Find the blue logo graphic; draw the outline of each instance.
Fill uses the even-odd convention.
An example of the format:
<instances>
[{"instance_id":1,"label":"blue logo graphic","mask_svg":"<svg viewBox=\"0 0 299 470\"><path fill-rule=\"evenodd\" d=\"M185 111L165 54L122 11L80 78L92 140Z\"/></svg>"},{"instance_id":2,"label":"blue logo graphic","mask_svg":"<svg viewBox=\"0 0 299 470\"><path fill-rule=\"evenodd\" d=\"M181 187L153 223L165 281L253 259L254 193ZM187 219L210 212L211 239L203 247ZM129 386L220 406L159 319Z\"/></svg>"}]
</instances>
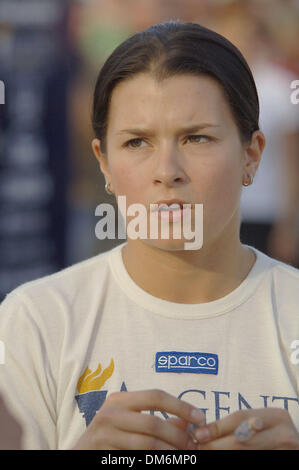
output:
<instances>
[{"instance_id":1,"label":"blue logo graphic","mask_svg":"<svg viewBox=\"0 0 299 470\"><path fill-rule=\"evenodd\" d=\"M173 372L177 373L218 374L218 355L213 353L191 352L163 351L165 352L157 352L155 364L156 368L156 372Z\"/></svg>"}]
</instances>

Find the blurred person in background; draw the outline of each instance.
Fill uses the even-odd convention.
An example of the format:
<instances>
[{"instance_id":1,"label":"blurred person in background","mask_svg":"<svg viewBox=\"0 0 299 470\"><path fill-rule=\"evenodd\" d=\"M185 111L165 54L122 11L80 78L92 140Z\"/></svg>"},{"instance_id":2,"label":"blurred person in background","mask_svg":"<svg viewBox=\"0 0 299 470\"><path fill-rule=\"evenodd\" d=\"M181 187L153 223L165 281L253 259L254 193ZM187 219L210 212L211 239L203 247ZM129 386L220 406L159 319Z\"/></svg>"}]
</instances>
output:
<instances>
[{"instance_id":1,"label":"blurred person in background","mask_svg":"<svg viewBox=\"0 0 299 470\"><path fill-rule=\"evenodd\" d=\"M87 258L101 251L106 251L118 242L110 239L98 241L95 236L94 229L96 221L95 216L95 208L99 203L110 202L104 187L104 179L100 173L92 155L90 147L90 141L92 137L92 130L90 125L91 103L91 85L95 82L97 71L96 64L102 63L109 54L130 32L130 28L124 24L124 15L118 14L117 2L104 0L86 2L74 2L71 6L68 28L70 40L76 53L73 59L75 71L69 93L69 118L71 141L72 176L68 194L69 207L68 246L68 264L70 265Z\"/></svg>"},{"instance_id":2,"label":"blurred person in background","mask_svg":"<svg viewBox=\"0 0 299 470\"><path fill-rule=\"evenodd\" d=\"M299 263L299 210L299 108L291 102L291 84L298 76L298 48L294 48L296 33L298 34L299 12L293 2L252 1L248 2L230 1L221 10L221 17L214 17L214 27L238 46L250 65L256 82L260 100L260 121L267 143L259 168L251 185L242 195L241 203L242 215L241 238L244 243L251 244L271 256L298 267Z\"/></svg>"}]
</instances>

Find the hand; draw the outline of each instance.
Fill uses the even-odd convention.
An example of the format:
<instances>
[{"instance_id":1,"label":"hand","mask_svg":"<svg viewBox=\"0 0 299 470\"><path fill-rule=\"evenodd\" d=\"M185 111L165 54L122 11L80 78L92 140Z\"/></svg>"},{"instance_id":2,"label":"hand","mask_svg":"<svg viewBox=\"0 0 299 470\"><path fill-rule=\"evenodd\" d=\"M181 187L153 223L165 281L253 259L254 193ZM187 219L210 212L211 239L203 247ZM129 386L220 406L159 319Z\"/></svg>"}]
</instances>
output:
<instances>
[{"instance_id":1,"label":"hand","mask_svg":"<svg viewBox=\"0 0 299 470\"><path fill-rule=\"evenodd\" d=\"M277 408L264 408L260 409L240 410L219 420L202 427L195 432L195 436L200 445L200 450L268 450L299 449L299 435L293 423L289 414L286 410ZM239 441L235 435L235 431L244 421L248 421L251 429L248 440L244 441ZM199 435L207 430L209 437L204 438Z\"/></svg>"},{"instance_id":2,"label":"hand","mask_svg":"<svg viewBox=\"0 0 299 470\"><path fill-rule=\"evenodd\" d=\"M204 420L204 415L200 410L185 402L161 390L150 390L134 392L120 392L110 394L101 408L83 434L73 450L85 449L104 450L148 450L155 449L172 450L185 449L193 450L197 449L187 429L189 423L202 424ZM166 419L140 412L151 410L164 411L177 418Z\"/></svg>"}]
</instances>

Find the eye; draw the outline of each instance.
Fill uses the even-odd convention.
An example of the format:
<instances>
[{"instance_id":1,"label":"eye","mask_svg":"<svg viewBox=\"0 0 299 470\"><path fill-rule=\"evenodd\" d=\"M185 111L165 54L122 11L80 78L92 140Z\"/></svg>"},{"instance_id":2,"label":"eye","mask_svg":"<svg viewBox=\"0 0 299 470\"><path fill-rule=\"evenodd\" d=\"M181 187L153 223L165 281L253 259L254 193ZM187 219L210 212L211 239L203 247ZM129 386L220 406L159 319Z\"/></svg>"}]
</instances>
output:
<instances>
[{"instance_id":1,"label":"eye","mask_svg":"<svg viewBox=\"0 0 299 470\"><path fill-rule=\"evenodd\" d=\"M204 135L189 135L191 136L187 136L187 140L192 143L199 143L211 141L211 137Z\"/></svg>"},{"instance_id":2,"label":"eye","mask_svg":"<svg viewBox=\"0 0 299 470\"><path fill-rule=\"evenodd\" d=\"M143 140L142 138L135 138L128 141L123 145L126 147L128 147L133 149L140 148L141 144Z\"/></svg>"}]
</instances>

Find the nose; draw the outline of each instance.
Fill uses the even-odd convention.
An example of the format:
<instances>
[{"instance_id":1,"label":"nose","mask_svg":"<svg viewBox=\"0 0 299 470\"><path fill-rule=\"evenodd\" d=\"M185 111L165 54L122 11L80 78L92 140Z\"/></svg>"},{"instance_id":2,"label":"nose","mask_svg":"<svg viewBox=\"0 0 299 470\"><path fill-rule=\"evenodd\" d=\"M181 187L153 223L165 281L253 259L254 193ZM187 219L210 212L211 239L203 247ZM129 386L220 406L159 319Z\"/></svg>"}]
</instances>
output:
<instances>
[{"instance_id":1,"label":"nose","mask_svg":"<svg viewBox=\"0 0 299 470\"><path fill-rule=\"evenodd\" d=\"M162 184L169 187L174 186L181 184L185 182L187 178L183 168L183 158L181 154L178 149L174 145L170 147L158 150L157 152L154 171L153 172L153 181L155 185Z\"/></svg>"}]
</instances>

